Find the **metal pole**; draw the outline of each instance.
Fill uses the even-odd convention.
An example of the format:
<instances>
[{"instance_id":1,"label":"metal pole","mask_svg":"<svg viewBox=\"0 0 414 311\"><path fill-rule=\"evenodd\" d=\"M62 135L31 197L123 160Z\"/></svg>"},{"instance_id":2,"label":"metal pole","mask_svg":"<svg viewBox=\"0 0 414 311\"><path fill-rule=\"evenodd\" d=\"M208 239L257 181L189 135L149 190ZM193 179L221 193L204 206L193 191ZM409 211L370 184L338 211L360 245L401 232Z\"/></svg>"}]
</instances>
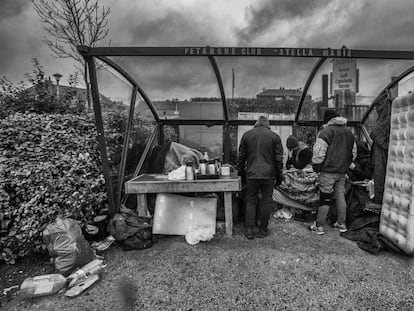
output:
<instances>
[{"instance_id":1,"label":"metal pole","mask_svg":"<svg viewBox=\"0 0 414 311\"><path fill-rule=\"evenodd\" d=\"M105 184L108 197L109 211L110 217L114 216L116 212L116 208L114 200L113 192L112 181L109 171L109 162L107 154L105 137L104 132L100 101L97 80L95 63L93 57L86 57L86 63L87 61L90 77L91 89L91 93L93 102L93 106L95 115L96 126L98 134L97 138L100 150L103 171L105 179Z\"/></svg>"},{"instance_id":2,"label":"metal pole","mask_svg":"<svg viewBox=\"0 0 414 311\"><path fill-rule=\"evenodd\" d=\"M132 92L131 100L126 130L124 136L123 146L121 160L119 170L117 189L116 196L116 210L119 211L121 202L121 198L122 188L124 183L125 169L126 161L128 160L127 157L128 146L130 135L133 120L137 94L137 88L138 87L134 86Z\"/></svg>"}]
</instances>

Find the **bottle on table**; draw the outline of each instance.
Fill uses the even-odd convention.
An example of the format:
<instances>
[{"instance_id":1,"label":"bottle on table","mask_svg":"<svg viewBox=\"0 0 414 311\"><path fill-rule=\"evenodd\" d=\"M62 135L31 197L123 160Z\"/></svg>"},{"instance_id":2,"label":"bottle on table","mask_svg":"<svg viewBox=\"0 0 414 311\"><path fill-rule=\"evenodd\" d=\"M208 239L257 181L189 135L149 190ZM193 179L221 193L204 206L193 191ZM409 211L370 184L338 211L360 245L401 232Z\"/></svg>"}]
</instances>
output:
<instances>
[{"instance_id":1,"label":"bottle on table","mask_svg":"<svg viewBox=\"0 0 414 311\"><path fill-rule=\"evenodd\" d=\"M199 171L200 175L206 175L207 173L207 161L204 159L200 159Z\"/></svg>"},{"instance_id":2,"label":"bottle on table","mask_svg":"<svg viewBox=\"0 0 414 311\"><path fill-rule=\"evenodd\" d=\"M221 163L221 159L219 158L215 158L216 172L219 173L222 165Z\"/></svg>"},{"instance_id":3,"label":"bottle on table","mask_svg":"<svg viewBox=\"0 0 414 311\"><path fill-rule=\"evenodd\" d=\"M216 168L215 161L213 160L209 160L208 165L208 166L207 170L209 175L215 175L216 173Z\"/></svg>"},{"instance_id":4,"label":"bottle on table","mask_svg":"<svg viewBox=\"0 0 414 311\"><path fill-rule=\"evenodd\" d=\"M186 178L186 180L193 180L195 179L193 166L192 165L192 161L187 161L186 164L185 172Z\"/></svg>"}]
</instances>

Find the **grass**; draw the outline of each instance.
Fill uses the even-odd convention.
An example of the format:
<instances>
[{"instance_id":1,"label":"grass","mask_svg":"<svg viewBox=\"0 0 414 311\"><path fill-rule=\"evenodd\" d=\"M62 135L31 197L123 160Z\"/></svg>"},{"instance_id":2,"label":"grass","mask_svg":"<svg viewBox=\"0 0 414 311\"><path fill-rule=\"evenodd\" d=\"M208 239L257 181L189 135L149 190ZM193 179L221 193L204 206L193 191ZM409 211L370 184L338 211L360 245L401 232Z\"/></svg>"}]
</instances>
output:
<instances>
[{"instance_id":1,"label":"grass","mask_svg":"<svg viewBox=\"0 0 414 311\"><path fill-rule=\"evenodd\" d=\"M372 255L358 248L356 244L339 236L338 232L331 228L322 236L311 234L307 229L307 223L292 221L286 222L272 219L270 226L271 235L263 239L248 240L242 235L243 227L236 226L234 235L228 238L221 230L213 240L192 246L186 244L184 238L179 236L162 238L148 250L124 252L120 246L113 246L105 255L107 266L100 282L79 298L69 299L60 294L52 296L23 301L16 299L6 307L10 310L199 310L414 310L414 258L386 252Z\"/></svg>"}]
</instances>

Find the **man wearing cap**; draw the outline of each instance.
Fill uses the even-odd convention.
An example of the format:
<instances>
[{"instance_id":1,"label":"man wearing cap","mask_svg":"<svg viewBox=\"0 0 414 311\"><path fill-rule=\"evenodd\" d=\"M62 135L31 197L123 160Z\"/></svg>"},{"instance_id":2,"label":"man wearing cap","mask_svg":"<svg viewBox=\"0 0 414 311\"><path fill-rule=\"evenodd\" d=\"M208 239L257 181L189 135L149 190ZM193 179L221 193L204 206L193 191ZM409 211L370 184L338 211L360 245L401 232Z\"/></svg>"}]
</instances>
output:
<instances>
[{"instance_id":1,"label":"man wearing cap","mask_svg":"<svg viewBox=\"0 0 414 311\"><path fill-rule=\"evenodd\" d=\"M324 227L329 210L335 199L337 211L337 220L334 224L334 228L342 232L347 232L346 222L345 177L347 171L350 165L355 158L357 153L357 148L353 134L347 127L347 119L339 116L335 110L331 109L326 109L324 116L324 124L323 128L319 133L313 148L313 153L312 164L314 171L319 173L318 181L320 192L320 199L316 221L308 228L314 233L319 234L324 234Z\"/></svg>"},{"instance_id":2,"label":"man wearing cap","mask_svg":"<svg viewBox=\"0 0 414 311\"><path fill-rule=\"evenodd\" d=\"M290 135L287 139L286 146L290 154L286 163L286 169L290 170L289 169L293 167L297 169L304 169L307 165L312 163L312 151L304 142L300 141L294 136Z\"/></svg>"},{"instance_id":3,"label":"man wearing cap","mask_svg":"<svg viewBox=\"0 0 414 311\"><path fill-rule=\"evenodd\" d=\"M239 175L245 174L246 178L246 191L245 195L246 205L246 238L251 239L256 237L263 238L269 234L268 226L271 210L271 205L274 182L275 179L278 186L282 181L283 155L283 149L280 137L270 129L270 125L268 119L261 115L252 129L243 134L240 142L237 165ZM259 208L258 228L256 220L256 210L259 192L261 193L262 199Z\"/></svg>"}]
</instances>

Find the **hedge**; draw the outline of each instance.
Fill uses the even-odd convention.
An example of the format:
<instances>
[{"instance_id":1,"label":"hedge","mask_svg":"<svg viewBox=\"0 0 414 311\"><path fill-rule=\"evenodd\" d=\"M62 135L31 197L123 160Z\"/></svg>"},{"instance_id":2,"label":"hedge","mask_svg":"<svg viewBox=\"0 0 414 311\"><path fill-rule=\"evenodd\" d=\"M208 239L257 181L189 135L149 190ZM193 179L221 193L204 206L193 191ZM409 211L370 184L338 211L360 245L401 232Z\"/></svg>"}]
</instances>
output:
<instances>
[{"instance_id":1,"label":"hedge","mask_svg":"<svg viewBox=\"0 0 414 311\"><path fill-rule=\"evenodd\" d=\"M105 181L102 173L100 157L97 145L95 124L92 116L85 115L81 116L52 114L30 114L16 113L0 121L0 259L12 264L17 259L33 253L45 252L41 234L46 225L51 222L58 216L66 216L79 220L84 223L91 219L106 203Z\"/></svg>"}]
</instances>

